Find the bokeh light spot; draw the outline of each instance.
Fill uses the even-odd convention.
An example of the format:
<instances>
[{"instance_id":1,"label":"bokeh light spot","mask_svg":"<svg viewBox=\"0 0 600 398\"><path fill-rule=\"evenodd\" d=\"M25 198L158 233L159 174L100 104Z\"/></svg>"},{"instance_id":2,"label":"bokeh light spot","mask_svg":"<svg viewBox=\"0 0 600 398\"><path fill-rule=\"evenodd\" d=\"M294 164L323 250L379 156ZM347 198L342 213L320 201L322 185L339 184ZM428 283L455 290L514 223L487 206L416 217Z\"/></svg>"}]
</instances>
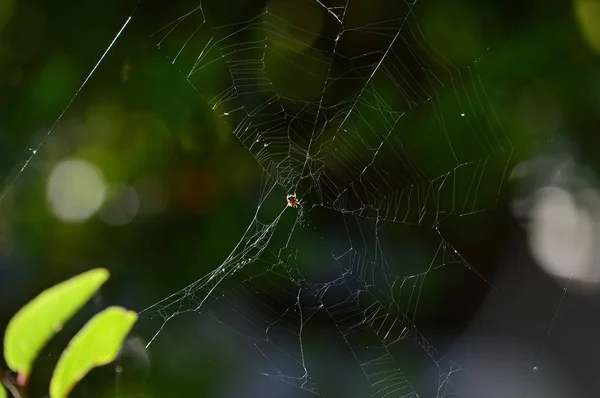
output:
<instances>
[{"instance_id":1,"label":"bokeh light spot","mask_svg":"<svg viewBox=\"0 0 600 398\"><path fill-rule=\"evenodd\" d=\"M588 216L583 209L579 209L570 193L557 187L541 188L538 193L539 197L533 212L530 244L532 251L542 266L551 274L567 278L572 273L578 274L589 262L588 254L591 250L593 230Z\"/></svg>"},{"instance_id":2,"label":"bokeh light spot","mask_svg":"<svg viewBox=\"0 0 600 398\"><path fill-rule=\"evenodd\" d=\"M105 206L99 214L101 219L109 225L114 226L122 226L128 224L135 217L139 210L140 200L138 194L134 188L126 185L116 185L109 189L110 195L109 193L110 200L108 200Z\"/></svg>"},{"instance_id":3,"label":"bokeh light spot","mask_svg":"<svg viewBox=\"0 0 600 398\"><path fill-rule=\"evenodd\" d=\"M67 222L81 222L95 214L102 205L106 194L106 187L102 173L94 164L81 159L66 159L56 164L52 170L47 183L47 199L53 213L61 220Z\"/></svg>"}]
</instances>

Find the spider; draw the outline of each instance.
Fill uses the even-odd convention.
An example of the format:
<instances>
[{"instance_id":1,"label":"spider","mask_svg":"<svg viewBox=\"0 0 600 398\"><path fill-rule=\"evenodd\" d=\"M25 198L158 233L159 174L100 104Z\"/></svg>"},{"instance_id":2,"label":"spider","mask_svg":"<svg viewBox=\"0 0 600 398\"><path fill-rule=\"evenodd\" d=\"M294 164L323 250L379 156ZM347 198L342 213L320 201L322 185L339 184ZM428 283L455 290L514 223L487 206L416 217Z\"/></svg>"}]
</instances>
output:
<instances>
[{"instance_id":1,"label":"spider","mask_svg":"<svg viewBox=\"0 0 600 398\"><path fill-rule=\"evenodd\" d=\"M291 194L287 195L286 200L287 198L287 205L290 207L297 207L298 203L298 200L295 193L293 194Z\"/></svg>"}]
</instances>

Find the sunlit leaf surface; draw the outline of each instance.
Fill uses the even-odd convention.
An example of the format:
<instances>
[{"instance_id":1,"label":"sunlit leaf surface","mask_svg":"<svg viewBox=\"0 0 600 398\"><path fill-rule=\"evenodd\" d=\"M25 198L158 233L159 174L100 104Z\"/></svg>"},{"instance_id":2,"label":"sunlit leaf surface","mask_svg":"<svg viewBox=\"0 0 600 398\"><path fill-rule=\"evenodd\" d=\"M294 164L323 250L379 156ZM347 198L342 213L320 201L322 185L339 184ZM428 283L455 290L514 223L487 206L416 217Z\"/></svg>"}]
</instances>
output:
<instances>
[{"instance_id":1,"label":"sunlit leaf surface","mask_svg":"<svg viewBox=\"0 0 600 398\"><path fill-rule=\"evenodd\" d=\"M77 334L71 341L61 356L55 369L50 386L50 394L52 398L61 398L66 397L78 381L82 379L92 368L110 363L115 359L125 338L137 319L137 314L120 307L109 307L92 318Z\"/></svg>"},{"instance_id":2,"label":"sunlit leaf surface","mask_svg":"<svg viewBox=\"0 0 600 398\"><path fill-rule=\"evenodd\" d=\"M62 328L63 324L73 316L76 311L80 309L109 277L109 271L100 268L91 270L60 283L46 290L27 304L12 318L7 327L4 340L4 353L5 359L10 369L19 373L19 380L26 380L29 375L33 362L44 345Z\"/></svg>"}]
</instances>

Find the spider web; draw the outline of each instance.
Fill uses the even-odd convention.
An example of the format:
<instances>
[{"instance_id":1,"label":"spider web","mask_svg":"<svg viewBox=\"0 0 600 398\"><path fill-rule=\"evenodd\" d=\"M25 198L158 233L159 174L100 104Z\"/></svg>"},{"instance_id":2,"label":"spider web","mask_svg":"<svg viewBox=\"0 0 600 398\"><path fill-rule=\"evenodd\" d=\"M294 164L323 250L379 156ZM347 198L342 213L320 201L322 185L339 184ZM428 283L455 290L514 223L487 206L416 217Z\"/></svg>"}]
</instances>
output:
<instances>
[{"instance_id":1,"label":"spider web","mask_svg":"<svg viewBox=\"0 0 600 398\"><path fill-rule=\"evenodd\" d=\"M360 370L371 397L445 396L458 393L452 378L464 368L435 348L417 322L427 284L446 268L465 270L492 290L493 285L466 260L442 232L445 222L491 209L496 205L514 148L495 115L475 61L461 70L428 43L415 14L422 2L382 3L381 7L361 1L275 0L265 3L225 1L176 2L140 2L127 23L143 28L156 46L225 123L264 171L253 221L227 258L210 273L139 313L161 323L148 348L174 317L186 312L207 313L248 340L271 366L263 374L320 396L327 395L315 377L307 356L311 322L328 322L340 336ZM434 369L436 382L423 388L410 374L415 365L414 348L427 369ZM395 254L399 245L414 245L431 254L398 260ZM287 207L285 196L294 193L300 201L297 208ZM125 27L125 25L81 86L85 85ZM16 180L43 143L43 139L17 174Z\"/></svg>"},{"instance_id":2,"label":"spider web","mask_svg":"<svg viewBox=\"0 0 600 398\"><path fill-rule=\"evenodd\" d=\"M205 1L172 7L157 3L156 9L139 9L136 15L157 46L220 117L263 169L263 181L255 217L233 251L221 265L184 289L142 311L141 316L162 320L156 338L172 318L187 311L208 313L251 341L272 367L264 374L318 395L323 394L304 356L308 339L303 334L313 317L324 314L336 329L359 366L373 397L444 396L457 393L452 378L462 367L436 350L415 323L422 293L431 275L448 266L465 268L485 284L492 287L444 237L439 226L449 217L464 216L492 208L496 204L513 149L489 102L475 62L462 72L427 42L415 16L416 2L401 2L369 16L362 1L296 0L244 6ZM420 392L406 374L405 347L418 347L424 359L438 372L434 390ZM424 236L433 255L424 261L396 261L389 259L399 233L409 241ZM325 260L314 268L304 251L323 251ZM299 209L286 207L286 194L297 194ZM439 155L435 164L419 155L433 152Z\"/></svg>"}]
</instances>

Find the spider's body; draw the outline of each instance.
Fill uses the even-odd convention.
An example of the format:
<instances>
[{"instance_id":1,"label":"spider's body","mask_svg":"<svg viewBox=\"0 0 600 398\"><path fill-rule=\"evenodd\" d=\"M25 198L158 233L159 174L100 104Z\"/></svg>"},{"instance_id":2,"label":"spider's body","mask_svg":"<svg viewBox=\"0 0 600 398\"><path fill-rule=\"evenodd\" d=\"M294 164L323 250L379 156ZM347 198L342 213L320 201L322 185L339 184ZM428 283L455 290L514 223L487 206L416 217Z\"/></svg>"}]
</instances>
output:
<instances>
[{"instance_id":1,"label":"spider's body","mask_svg":"<svg viewBox=\"0 0 600 398\"><path fill-rule=\"evenodd\" d=\"M298 203L298 202L297 198L295 194L289 194L291 195L287 195L287 202L289 207L297 207Z\"/></svg>"}]
</instances>

